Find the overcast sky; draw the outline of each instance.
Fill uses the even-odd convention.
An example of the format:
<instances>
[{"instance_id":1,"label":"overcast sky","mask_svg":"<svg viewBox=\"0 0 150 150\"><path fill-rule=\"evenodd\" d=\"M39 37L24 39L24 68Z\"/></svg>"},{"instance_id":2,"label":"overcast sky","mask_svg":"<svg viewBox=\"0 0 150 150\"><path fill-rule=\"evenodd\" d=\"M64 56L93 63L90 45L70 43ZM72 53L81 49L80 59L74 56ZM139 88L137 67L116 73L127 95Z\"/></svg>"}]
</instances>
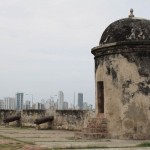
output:
<instances>
[{"instance_id":1,"label":"overcast sky","mask_svg":"<svg viewBox=\"0 0 150 150\"><path fill-rule=\"evenodd\" d=\"M95 94L94 71L94 58L91 52L91 48L98 45L101 35L105 28L112 22L118 19L128 17L130 8L134 8L134 15L138 17L150 18L150 0L140 1L142 0L0 0L0 98L2 99L7 96L14 97L16 92L22 92L26 94L33 94L34 101L40 101L43 97L46 101L50 96L57 95L59 90L63 91L65 96L65 100L71 103L73 102L73 94L81 91L84 95L84 101L95 105ZM31 99L31 96L26 96L26 99Z\"/></svg>"}]
</instances>

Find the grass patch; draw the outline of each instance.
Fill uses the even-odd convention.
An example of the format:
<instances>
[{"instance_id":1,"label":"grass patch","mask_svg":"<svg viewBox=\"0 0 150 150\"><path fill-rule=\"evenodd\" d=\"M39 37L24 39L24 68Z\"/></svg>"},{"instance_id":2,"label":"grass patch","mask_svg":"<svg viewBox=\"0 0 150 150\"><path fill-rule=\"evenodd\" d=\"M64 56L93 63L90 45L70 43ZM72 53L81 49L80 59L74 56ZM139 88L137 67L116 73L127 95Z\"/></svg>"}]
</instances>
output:
<instances>
[{"instance_id":1,"label":"grass patch","mask_svg":"<svg viewBox=\"0 0 150 150\"><path fill-rule=\"evenodd\" d=\"M5 135L0 135L0 150L19 150L23 149L23 147L27 145L31 145L31 147L36 144L33 143L31 142L25 142L14 138L3 136Z\"/></svg>"},{"instance_id":2,"label":"grass patch","mask_svg":"<svg viewBox=\"0 0 150 150\"><path fill-rule=\"evenodd\" d=\"M3 139L11 140L15 141L19 143L29 144L32 145L36 145L32 142L22 141L11 137L7 137L3 135L0 135L0 138Z\"/></svg>"},{"instance_id":3,"label":"grass patch","mask_svg":"<svg viewBox=\"0 0 150 150\"><path fill-rule=\"evenodd\" d=\"M9 150L15 150L20 149L25 145L21 143L9 143L5 144L0 144L0 149L6 150L4 149Z\"/></svg>"},{"instance_id":4,"label":"grass patch","mask_svg":"<svg viewBox=\"0 0 150 150\"><path fill-rule=\"evenodd\" d=\"M139 143L138 147L150 147L150 142L145 142L140 144Z\"/></svg>"}]
</instances>

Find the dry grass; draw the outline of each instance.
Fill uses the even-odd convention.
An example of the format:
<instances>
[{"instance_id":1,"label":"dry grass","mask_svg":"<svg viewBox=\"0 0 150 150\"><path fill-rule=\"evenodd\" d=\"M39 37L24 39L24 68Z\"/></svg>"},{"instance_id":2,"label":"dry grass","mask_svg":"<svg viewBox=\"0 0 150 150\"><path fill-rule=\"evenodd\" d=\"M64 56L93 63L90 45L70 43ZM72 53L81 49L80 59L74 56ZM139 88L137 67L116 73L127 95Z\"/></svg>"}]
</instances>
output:
<instances>
[{"instance_id":1,"label":"dry grass","mask_svg":"<svg viewBox=\"0 0 150 150\"><path fill-rule=\"evenodd\" d=\"M0 149L3 150L45 150L47 149L43 148L33 145L33 143L26 143L16 140L12 138L8 138L4 136L0 136Z\"/></svg>"}]
</instances>

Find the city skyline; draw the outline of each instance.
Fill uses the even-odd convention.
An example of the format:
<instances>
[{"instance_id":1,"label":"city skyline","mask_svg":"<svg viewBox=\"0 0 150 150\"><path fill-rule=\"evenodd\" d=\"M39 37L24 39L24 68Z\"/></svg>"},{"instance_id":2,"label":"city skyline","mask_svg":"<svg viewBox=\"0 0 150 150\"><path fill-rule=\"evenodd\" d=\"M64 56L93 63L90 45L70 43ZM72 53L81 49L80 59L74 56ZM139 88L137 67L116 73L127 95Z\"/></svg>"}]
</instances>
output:
<instances>
[{"instance_id":1,"label":"city skyline","mask_svg":"<svg viewBox=\"0 0 150 150\"><path fill-rule=\"evenodd\" d=\"M0 64L1 77L0 80L1 84L0 89L1 92L0 99L6 96L10 97L17 91L22 91L25 93L32 93L37 102L43 98L45 99L57 93L61 89L64 91L66 99L73 103L74 96L73 95L74 91L80 91L84 93L84 96L88 103L95 104L94 59L91 53L91 48L98 46L100 37L104 30L109 24L118 19L128 17L130 8L133 8L135 17L144 17L148 19L150 10L149 8L150 2L148 1L143 2L141 8L141 1L132 0L134 1L127 0L123 1L117 0L110 5L111 0L71 0L52 0L48 1L34 0L19 1L15 0L9 0L5 1L1 1L0 10L0 18L1 22L0 27L0 37L1 41L0 48L1 55Z\"/></svg>"},{"instance_id":2,"label":"city skyline","mask_svg":"<svg viewBox=\"0 0 150 150\"><path fill-rule=\"evenodd\" d=\"M19 109L19 110L29 108L31 109L36 107L35 104L41 103L39 104L44 104L47 109L50 107L48 106L47 108L46 105L48 105L52 102L57 103L57 109L61 109L59 110L66 108L66 105L68 108L75 109L82 109L85 106L83 106L85 103L88 107L88 102L84 99L83 98L83 93L80 92L76 93L74 91L73 95L74 97L73 101L67 100L65 98L65 93L62 91L58 91L58 95L52 95L49 97L45 99L43 99L43 98L38 101L32 97L34 97L34 95L32 94L27 94L22 92L18 92L14 94L16 95L10 97L6 96L4 98L0 99L1 102L0 107L3 105L2 109ZM82 108L80 106L79 102L80 100L78 99L82 99ZM94 109L96 107L92 105L94 104L89 103L90 106L93 106Z\"/></svg>"}]
</instances>

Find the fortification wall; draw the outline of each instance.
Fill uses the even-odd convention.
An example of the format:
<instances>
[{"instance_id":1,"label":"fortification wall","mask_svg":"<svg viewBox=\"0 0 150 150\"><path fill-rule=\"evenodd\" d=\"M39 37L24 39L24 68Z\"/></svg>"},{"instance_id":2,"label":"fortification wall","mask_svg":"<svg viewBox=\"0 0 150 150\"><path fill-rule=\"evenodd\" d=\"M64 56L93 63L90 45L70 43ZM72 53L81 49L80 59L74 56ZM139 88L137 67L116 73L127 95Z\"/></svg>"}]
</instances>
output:
<instances>
[{"instance_id":1,"label":"fortification wall","mask_svg":"<svg viewBox=\"0 0 150 150\"><path fill-rule=\"evenodd\" d=\"M0 110L0 125L4 125L3 120L5 118L16 115L21 115L21 125L27 127L33 127L37 126L34 123L35 119L38 119L47 116L54 116L54 120L51 125L52 130L53 129L57 129L74 130L81 130L83 126L86 126L89 116L90 117L94 116L94 112L90 111L80 110L43 110L24 110L20 111L14 110ZM50 127L48 123L44 123L40 125L40 128L46 128ZM15 126L17 125L16 121L9 123L9 125Z\"/></svg>"},{"instance_id":2,"label":"fortification wall","mask_svg":"<svg viewBox=\"0 0 150 150\"><path fill-rule=\"evenodd\" d=\"M94 116L95 114L95 113L91 111L81 110L56 110L54 117L54 123L53 128L58 129L75 130L80 130L87 125L88 120L89 118Z\"/></svg>"}]
</instances>

